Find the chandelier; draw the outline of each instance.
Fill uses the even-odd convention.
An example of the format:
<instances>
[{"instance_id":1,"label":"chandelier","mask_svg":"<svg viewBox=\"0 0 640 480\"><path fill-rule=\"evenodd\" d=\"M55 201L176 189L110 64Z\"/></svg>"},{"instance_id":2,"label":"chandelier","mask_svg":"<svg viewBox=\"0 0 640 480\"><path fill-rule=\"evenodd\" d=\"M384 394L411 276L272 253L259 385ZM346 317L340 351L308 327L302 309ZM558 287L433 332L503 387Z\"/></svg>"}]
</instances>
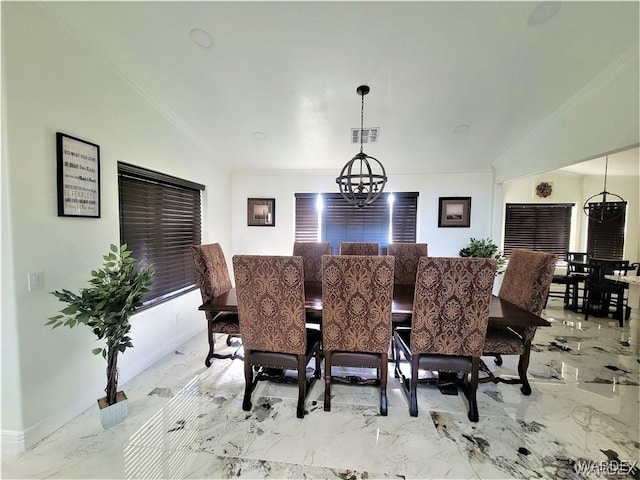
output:
<instances>
[{"instance_id":1,"label":"chandelier","mask_svg":"<svg viewBox=\"0 0 640 480\"><path fill-rule=\"evenodd\" d=\"M626 203L623 198L616 194L607 191L606 187L608 164L608 157L606 155L603 191L588 198L583 205L583 211L588 218L599 223L604 223L617 219L623 215L625 210L619 203ZM613 201L607 199L607 195L615 197ZM593 201L599 196L603 197L601 201Z\"/></svg>"},{"instance_id":2,"label":"chandelier","mask_svg":"<svg viewBox=\"0 0 640 480\"><path fill-rule=\"evenodd\" d=\"M387 181L387 177L384 167L380 161L375 158L368 155L363 152L363 126L364 96L368 94L371 89L366 85L361 85L355 90L361 97L360 152L354 156L351 160L346 163L336 181L340 188L340 192L347 202L359 208L361 208L374 202L382 192Z\"/></svg>"}]
</instances>

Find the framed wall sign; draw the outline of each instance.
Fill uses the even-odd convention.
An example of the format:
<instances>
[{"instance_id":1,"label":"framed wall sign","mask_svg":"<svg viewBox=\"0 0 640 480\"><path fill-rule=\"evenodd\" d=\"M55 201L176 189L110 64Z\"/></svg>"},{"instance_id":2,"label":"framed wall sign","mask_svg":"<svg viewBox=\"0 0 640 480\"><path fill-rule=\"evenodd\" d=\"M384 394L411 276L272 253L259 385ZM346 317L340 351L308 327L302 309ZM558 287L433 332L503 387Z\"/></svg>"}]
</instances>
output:
<instances>
[{"instance_id":1,"label":"framed wall sign","mask_svg":"<svg viewBox=\"0 0 640 480\"><path fill-rule=\"evenodd\" d=\"M57 132L57 176L58 198L58 216L85 217L100 218L100 146L62 133Z\"/></svg>"},{"instance_id":2,"label":"framed wall sign","mask_svg":"<svg viewBox=\"0 0 640 480\"><path fill-rule=\"evenodd\" d=\"M470 217L471 197L439 197L439 206L438 227L470 227Z\"/></svg>"},{"instance_id":3,"label":"framed wall sign","mask_svg":"<svg viewBox=\"0 0 640 480\"><path fill-rule=\"evenodd\" d=\"M275 226L275 198L248 198L248 226Z\"/></svg>"}]
</instances>

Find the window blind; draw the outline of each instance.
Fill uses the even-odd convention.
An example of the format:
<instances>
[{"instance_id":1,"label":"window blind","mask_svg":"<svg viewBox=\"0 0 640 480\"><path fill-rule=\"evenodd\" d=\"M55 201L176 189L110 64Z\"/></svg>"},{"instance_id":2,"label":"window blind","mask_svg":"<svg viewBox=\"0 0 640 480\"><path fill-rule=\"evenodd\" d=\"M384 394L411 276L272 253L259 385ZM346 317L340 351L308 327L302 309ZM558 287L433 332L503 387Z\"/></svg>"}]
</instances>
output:
<instances>
[{"instance_id":1,"label":"window blind","mask_svg":"<svg viewBox=\"0 0 640 480\"><path fill-rule=\"evenodd\" d=\"M618 260L623 259L626 212L627 202L607 202L606 206L599 203L590 203L588 206L589 217L587 239L587 251L590 257L595 258ZM591 217L602 218L603 222L597 222ZM613 218L619 215L621 215L617 218Z\"/></svg>"},{"instance_id":2,"label":"window blind","mask_svg":"<svg viewBox=\"0 0 640 480\"><path fill-rule=\"evenodd\" d=\"M176 296L196 287L192 256L190 246L201 243L201 192L205 186L131 165L118 162L118 178L120 221L120 243L127 243L134 257L155 267L154 282L144 301L144 306L149 306Z\"/></svg>"},{"instance_id":3,"label":"window blind","mask_svg":"<svg viewBox=\"0 0 640 480\"><path fill-rule=\"evenodd\" d=\"M564 259L569 246L572 208L576 204L570 203L545 204L521 203L506 203L504 253L508 257L516 248L540 251L557 255L558 259Z\"/></svg>"}]
</instances>

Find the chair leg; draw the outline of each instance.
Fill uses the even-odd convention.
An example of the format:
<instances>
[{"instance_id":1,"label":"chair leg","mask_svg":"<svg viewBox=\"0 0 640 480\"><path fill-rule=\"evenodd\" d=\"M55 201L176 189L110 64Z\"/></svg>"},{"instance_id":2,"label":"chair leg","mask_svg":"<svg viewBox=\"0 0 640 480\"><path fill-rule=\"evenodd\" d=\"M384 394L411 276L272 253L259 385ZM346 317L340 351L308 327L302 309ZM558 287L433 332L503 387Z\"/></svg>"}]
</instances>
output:
<instances>
[{"instance_id":1,"label":"chair leg","mask_svg":"<svg viewBox=\"0 0 640 480\"><path fill-rule=\"evenodd\" d=\"M400 350L397 344L396 343L395 334L392 340L392 345L394 345L394 355L393 359L395 363L394 373L394 377L396 378L400 378L400 358L399 360L400 354Z\"/></svg>"},{"instance_id":2,"label":"chair leg","mask_svg":"<svg viewBox=\"0 0 640 480\"><path fill-rule=\"evenodd\" d=\"M411 360L411 367L410 390L410 416L417 417L418 415L417 395L418 375L418 365L419 355L412 355Z\"/></svg>"},{"instance_id":3,"label":"chair leg","mask_svg":"<svg viewBox=\"0 0 640 480\"><path fill-rule=\"evenodd\" d=\"M465 392L469 402L469 408L468 417L471 422L479 422L479 416L476 396L477 392L479 372L479 358L473 356L472 361L472 367L470 375L470 379Z\"/></svg>"},{"instance_id":4,"label":"chair leg","mask_svg":"<svg viewBox=\"0 0 640 480\"><path fill-rule=\"evenodd\" d=\"M318 349L315 353L314 358L315 356L315 366L314 377L318 380L321 376L321 363L322 353L320 348L318 348Z\"/></svg>"},{"instance_id":5,"label":"chair leg","mask_svg":"<svg viewBox=\"0 0 640 480\"><path fill-rule=\"evenodd\" d=\"M387 406L387 387L388 365L388 355L386 352L381 354L380 382L381 397L381 401L380 414L383 416L387 416L388 411Z\"/></svg>"},{"instance_id":6,"label":"chair leg","mask_svg":"<svg viewBox=\"0 0 640 480\"><path fill-rule=\"evenodd\" d=\"M503 364L503 360L500 354L495 354L494 357L495 357L494 362L497 366L501 366Z\"/></svg>"},{"instance_id":7,"label":"chair leg","mask_svg":"<svg viewBox=\"0 0 640 480\"><path fill-rule=\"evenodd\" d=\"M324 374L325 378L324 406L324 411L331 411L331 358L332 352L330 351L324 350L324 354L325 370Z\"/></svg>"},{"instance_id":8,"label":"chair leg","mask_svg":"<svg viewBox=\"0 0 640 480\"><path fill-rule=\"evenodd\" d=\"M211 321L207 321L208 327L208 335L209 351L205 360L205 365L208 369L210 367L212 362L212 358L214 358L215 338L215 333L211 330L213 330L213 326Z\"/></svg>"},{"instance_id":9,"label":"chair leg","mask_svg":"<svg viewBox=\"0 0 640 480\"><path fill-rule=\"evenodd\" d=\"M306 386L307 382L306 375L306 356L303 354L298 355L298 386L299 390L298 397L297 410L296 414L297 418L304 418L305 412L305 406L304 406L306 395Z\"/></svg>"},{"instance_id":10,"label":"chair leg","mask_svg":"<svg viewBox=\"0 0 640 480\"><path fill-rule=\"evenodd\" d=\"M245 389L243 402L242 407L244 411L250 411L252 406L251 401L251 395L253 388L253 370L250 359L251 355L250 351L245 351L244 367L245 385Z\"/></svg>"},{"instance_id":11,"label":"chair leg","mask_svg":"<svg viewBox=\"0 0 640 480\"><path fill-rule=\"evenodd\" d=\"M527 341L524 346L524 352L520 356L518 366L518 372L522 383L521 392L526 396L530 395L532 391L527 377L527 371L529 363L530 357L530 353L531 343Z\"/></svg>"}]
</instances>

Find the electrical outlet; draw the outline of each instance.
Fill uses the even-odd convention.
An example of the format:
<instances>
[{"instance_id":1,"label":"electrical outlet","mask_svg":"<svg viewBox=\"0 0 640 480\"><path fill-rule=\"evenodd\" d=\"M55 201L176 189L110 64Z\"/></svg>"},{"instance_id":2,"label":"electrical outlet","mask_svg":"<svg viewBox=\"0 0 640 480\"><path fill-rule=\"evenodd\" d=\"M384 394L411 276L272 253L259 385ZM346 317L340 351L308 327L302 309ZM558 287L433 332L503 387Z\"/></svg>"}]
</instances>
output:
<instances>
[{"instance_id":1,"label":"electrical outlet","mask_svg":"<svg viewBox=\"0 0 640 480\"><path fill-rule=\"evenodd\" d=\"M28 290L31 291L38 289L42 289L44 285L43 284L43 271L39 271L35 272L28 272Z\"/></svg>"}]
</instances>

